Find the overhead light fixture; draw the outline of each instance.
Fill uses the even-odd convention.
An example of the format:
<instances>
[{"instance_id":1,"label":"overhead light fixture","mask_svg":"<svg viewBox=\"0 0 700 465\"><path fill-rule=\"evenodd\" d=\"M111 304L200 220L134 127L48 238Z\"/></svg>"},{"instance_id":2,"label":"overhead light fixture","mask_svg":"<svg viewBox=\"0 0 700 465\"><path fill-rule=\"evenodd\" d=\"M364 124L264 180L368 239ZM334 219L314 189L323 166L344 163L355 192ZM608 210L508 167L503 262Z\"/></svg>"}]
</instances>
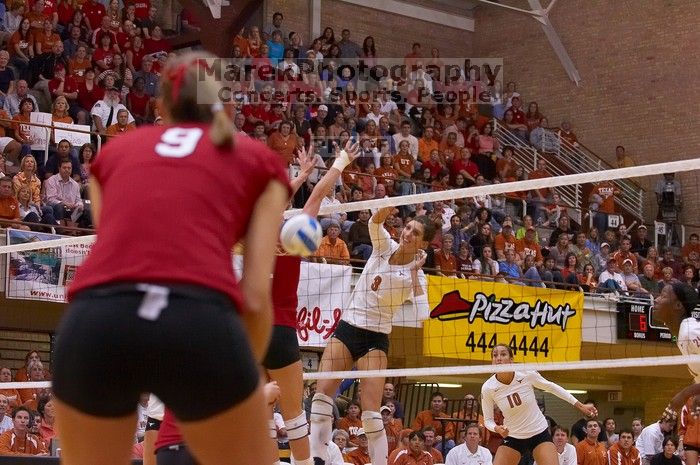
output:
<instances>
[{"instance_id":1,"label":"overhead light fixture","mask_svg":"<svg viewBox=\"0 0 700 465\"><path fill-rule=\"evenodd\" d=\"M438 387L443 388L462 388L463 386L462 384L448 383L438 383L437 382ZM416 383L417 386L434 386L436 383Z\"/></svg>"},{"instance_id":2,"label":"overhead light fixture","mask_svg":"<svg viewBox=\"0 0 700 465\"><path fill-rule=\"evenodd\" d=\"M587 394L588 392L587 390L573 389L566 389L567 392L573 395L576 394Z\"/></svg>"}]
</instances>

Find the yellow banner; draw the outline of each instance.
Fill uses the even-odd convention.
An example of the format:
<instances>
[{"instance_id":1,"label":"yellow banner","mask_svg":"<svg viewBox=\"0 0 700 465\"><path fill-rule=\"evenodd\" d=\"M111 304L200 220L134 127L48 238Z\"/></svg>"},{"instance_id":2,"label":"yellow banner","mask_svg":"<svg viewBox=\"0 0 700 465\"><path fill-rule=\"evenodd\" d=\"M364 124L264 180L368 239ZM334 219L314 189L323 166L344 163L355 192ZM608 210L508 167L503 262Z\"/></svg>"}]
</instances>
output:
<instances>
[{"instance_id":1,"label":"yellow banner","mask_svg":"<svg viewBox=\"0 0 700 465\"><path fill-rule=\"evenodd\" d=\"M432 276L428 276L428 296L431 313L424 325L423 338L423 352L427 356L491 361L491 348L498 344L507 344L513 351L516 362L576 361L580 359L580 354L583 312L583 293L543 288Z\"/></svg>"}]
</instances>

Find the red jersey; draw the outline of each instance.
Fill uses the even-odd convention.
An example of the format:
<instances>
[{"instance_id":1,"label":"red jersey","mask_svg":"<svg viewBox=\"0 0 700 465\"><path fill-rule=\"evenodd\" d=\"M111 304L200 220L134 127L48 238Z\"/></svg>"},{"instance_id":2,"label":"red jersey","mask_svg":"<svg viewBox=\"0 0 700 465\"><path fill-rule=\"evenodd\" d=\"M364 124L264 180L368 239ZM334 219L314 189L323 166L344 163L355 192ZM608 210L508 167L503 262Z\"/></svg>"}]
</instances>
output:
<instances>
[{"instance_id":1,"label":"red jersey","mask_svg":"<svg viewBox=\"0 0 700 465\"><path fill-rule=\"evenodd\" d=\"M127 2L126 5L133 4L135 7L135 17L138 19L144 19L148 18L148 14L150 7L150 0L133 0Z\"/></svg>"},{"instance_id":2,"label":"red jersey","mask_svg":"<svg viewBox=\"0 0 700 465\"><path fill-rule=\"evenodd\" d=\"M278 255L276 259L272 285L272 299L274 311L274 325L296 328L296 314L298 303L297 289L300 277L300 268L301 258L297 256L282 255Z\"/></svg>"},{"instance_id":3,"label":"red jersey","mask_svg":"<svg viewBox=\"0 0 700 465\"><path fill-rule=\"evenodd\" d=\"M106 16L106 10L104 6L100 3L96 1L92 0L87 0L82 6L82 11L89 23L91 29L94 30L98 29L101 25L103 16Z\"/></svg>"},{"instance_id":4,"label":"red jersey","mask_svg":"<svg viewBox=\"0 0 700 465\"><path fill-rule=\"evenodd\" d=\"M97 101L101 100L104 96L104 89L100 87L95 83L92 89L88 90L85 82L83 82L78 85L78 102L80 106L84 109L89 112Z\"/></svg>"},{"instance_id":5,"label":"red jersey","mask_svg":"<svg viewBox=\"0 0 700 465\"><path fill-rule=\"evenodd\" d=\"M183 437L178 428L174 414L166 407L164 411L164 416L159 429L157 439L154 447L156 451L161 448L185 443Z\"/></svg>"},{"instance_id":6,"label":"red jersey","mask_svg":"<svg viewBox=\"0 0 700 465\"><path fill-rule=\"evenodd\" d=\"M142 96L138 96L135 92L130 92L127 96L128 103L129 109L133 116L139 116L144 117L151 97L147 93Z\"/></svg>"},{"instance_id":7,"label":"red jersey","mask_svg":"<svg viewBox=\"0 0 700 465\"><path fill-rule=\"evenodd\" d=\"M98 239L84 263L78 270L69 292L69 300L83 289L111 283L136 282L197 285L219 291L229 296L240 310L243 298L233 271L231 252L233 247L246 233L249 219L258 198L273 179L289 187L287 172L278 155L262 144L247 137L237 137L233 151L214 146L208 135L208 124L184 123L177 126L142 127L114 139L108 143L91 166L91 173L102 188L102 208Z\"/></svg>"}]
</instances>

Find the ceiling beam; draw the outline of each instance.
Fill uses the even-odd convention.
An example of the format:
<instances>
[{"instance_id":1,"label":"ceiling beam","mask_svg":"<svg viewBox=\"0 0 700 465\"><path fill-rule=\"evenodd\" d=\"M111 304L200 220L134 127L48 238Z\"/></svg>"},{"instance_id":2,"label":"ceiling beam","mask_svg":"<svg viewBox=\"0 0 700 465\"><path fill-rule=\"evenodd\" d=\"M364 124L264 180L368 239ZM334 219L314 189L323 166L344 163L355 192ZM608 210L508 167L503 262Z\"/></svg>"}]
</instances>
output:
<instances>
[{"instance_id":1,"label":"ceiling beam","mask_svg":"<svg viewBox=\"0 0 700 465\"><path fill-rule=\"evenodd\" d=\"M468 17L452 14L422 6L407 3L396 0L340 0L346 3L373 9L388 13L395 14L441 25L470 32L474 32L474 20Z\"/></svg>"}]
</instances>

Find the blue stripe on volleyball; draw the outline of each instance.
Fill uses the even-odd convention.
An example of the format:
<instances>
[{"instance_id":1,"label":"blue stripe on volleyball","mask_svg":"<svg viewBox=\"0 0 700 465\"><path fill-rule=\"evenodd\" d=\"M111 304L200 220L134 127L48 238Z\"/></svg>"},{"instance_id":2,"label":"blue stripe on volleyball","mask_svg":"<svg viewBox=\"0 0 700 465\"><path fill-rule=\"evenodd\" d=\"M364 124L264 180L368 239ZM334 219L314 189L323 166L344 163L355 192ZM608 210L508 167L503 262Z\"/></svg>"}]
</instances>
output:
<instances>
[{"instance_id":1,"label":"blue stripe on volleyball","mask_svg":"<svg viewBox=\"0 0 700 465\"><path fill-rule=\"evenodd\" d=\"M317 249L317 245L313 240L313 239L306 234L303 230L299 230L298 232L297 230L297 235L299 238L304 244L307 249L311 252L315 252Z\"/></svg>"}]
</instances>

